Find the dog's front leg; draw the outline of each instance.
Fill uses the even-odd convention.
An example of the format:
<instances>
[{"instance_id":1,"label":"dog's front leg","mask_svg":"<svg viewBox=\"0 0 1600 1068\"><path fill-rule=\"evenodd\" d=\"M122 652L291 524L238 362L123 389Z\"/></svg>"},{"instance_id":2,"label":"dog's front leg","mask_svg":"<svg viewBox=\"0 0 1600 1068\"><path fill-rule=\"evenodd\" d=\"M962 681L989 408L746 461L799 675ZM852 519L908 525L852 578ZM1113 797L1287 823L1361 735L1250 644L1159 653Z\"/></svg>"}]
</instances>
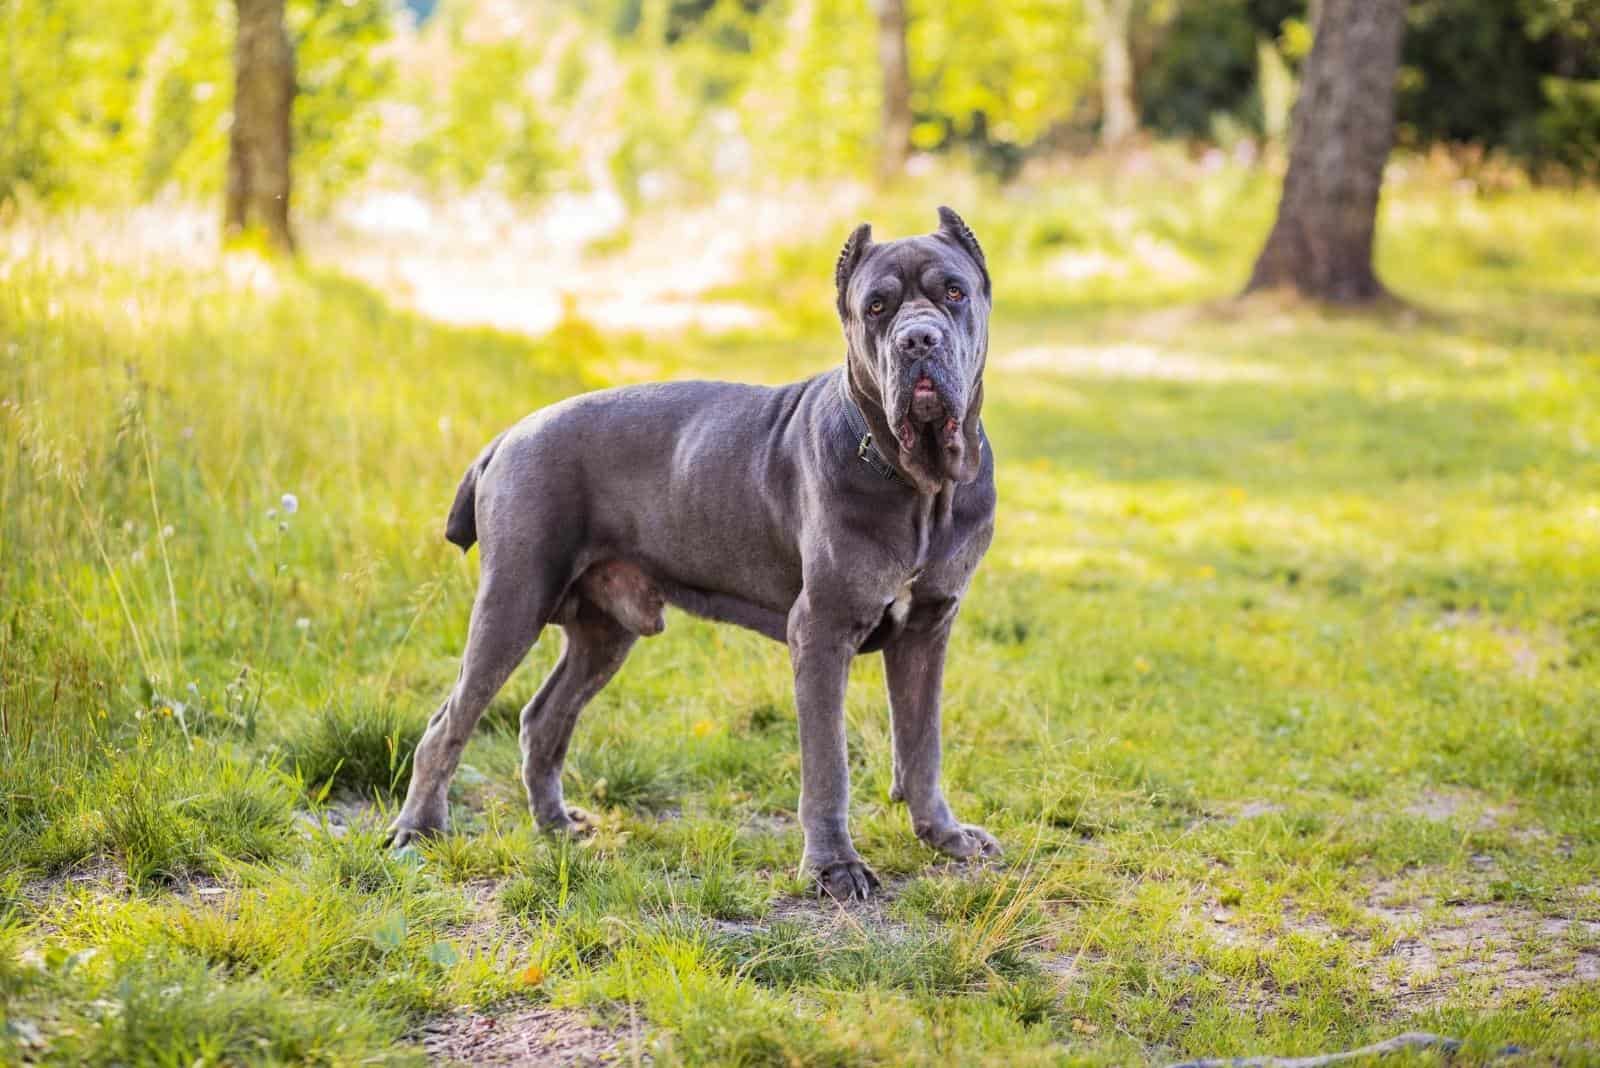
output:
<instances>
[{"instance_id":1,"label":"dog's front leg","mask_svg":"<svg viewBox=\"0 0 1600 1068\"><path fill-rule=\"evenodd\" d=\"M794 674L800 746L802 785L799 813L805 840L802 870L812 873L819 889L837 899L866 898L880 882L855 851L848 829L849 779L844 718L844 699L849 666L859 644L852 628L816 617L803 594L788 617L788 640Z\"/></svg>"},{"instance_id":2,"label":"dog's front leg","mask_svg":"<svg viewBox=\"0 0 1600 1068\"><path fill-rule=\"evenodd\" d=\"M957 858L1000 855L1000 843L981 826L961 824L953 815L941 789L941 698L943 669L953 612L923 628L916 621L883 650L891 711L894 765L891 798L907 802L915 834L930 847Z\"/></svg>"}]
</instances>

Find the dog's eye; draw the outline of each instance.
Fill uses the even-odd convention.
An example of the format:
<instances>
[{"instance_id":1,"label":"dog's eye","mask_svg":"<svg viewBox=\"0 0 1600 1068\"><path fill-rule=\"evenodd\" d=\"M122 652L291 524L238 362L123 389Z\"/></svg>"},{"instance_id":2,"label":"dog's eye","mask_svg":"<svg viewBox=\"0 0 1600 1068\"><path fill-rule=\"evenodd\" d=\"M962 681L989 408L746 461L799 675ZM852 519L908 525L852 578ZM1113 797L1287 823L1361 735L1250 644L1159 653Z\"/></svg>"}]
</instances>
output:
<instances>
[{"instance_id":1,"label":"dog's eye","mask_svg":"<svg viewBox=\"0 0 1600 1068\"><path fill-rule=\"evenodd\" d=\"M882 313L885 308L885 304L883 300L879 299L875 299L868 304L867 311L869 315L876 316Z\"/></svg>"},{"instance_id":2,"label":"dog's eye","mask_svg":"<svg viewBox=\"0 0 1600 1068\"><path fill-rule=\"evenodd\" d=\"M948 299L952 302L960 302L965 296L964 292L960 286L953 283L947 284L946 293Z\"/></svg>"}]
</instances>

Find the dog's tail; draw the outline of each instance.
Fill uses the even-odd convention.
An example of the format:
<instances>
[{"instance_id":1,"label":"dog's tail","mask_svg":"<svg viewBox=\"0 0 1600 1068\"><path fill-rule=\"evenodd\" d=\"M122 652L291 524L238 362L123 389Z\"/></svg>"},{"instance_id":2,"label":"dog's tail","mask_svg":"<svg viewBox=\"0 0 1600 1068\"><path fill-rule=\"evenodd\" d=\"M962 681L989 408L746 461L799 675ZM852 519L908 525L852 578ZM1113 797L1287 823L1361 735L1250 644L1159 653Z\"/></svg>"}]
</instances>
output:
<instances>
[{"instance_id":1,"label":"dog's tail","mask_svg":"<svg viewBox=\"0 0 1600 1068\"><path fill-rule=\"evenodd\" d=\"M466 551L477 541L476 514L476 492L478 482L504 437L504 432L488 444L469 467L460 484L446 521L445 536L448 541Z\"/></svg>"}]
</instances>

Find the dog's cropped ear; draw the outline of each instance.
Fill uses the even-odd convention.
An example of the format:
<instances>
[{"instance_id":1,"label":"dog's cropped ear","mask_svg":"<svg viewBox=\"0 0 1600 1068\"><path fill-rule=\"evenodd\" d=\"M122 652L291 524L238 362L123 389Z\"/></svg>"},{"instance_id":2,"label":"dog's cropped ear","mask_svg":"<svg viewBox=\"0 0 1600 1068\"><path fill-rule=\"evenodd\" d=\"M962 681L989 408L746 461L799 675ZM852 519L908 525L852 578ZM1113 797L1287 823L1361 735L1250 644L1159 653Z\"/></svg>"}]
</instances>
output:
<instances>
[{"instance_id":1,"label":"dog's cropped ear","mask_svg":"<svg viewBox=\"0 0 1600 1068\"><path fill-rule=\"evenodd\" d=\"M842 321L848 320L848 309L846 298L850 278L872 244L871 237L871 225L863 222L850 235L840 253L836 265L836 282L838 310Z\"/></svg>"},{"instance_id":2,"label":"dog's cropped ear","mask_svg":"<svg viewBox=\"0 0 1600 1068\"><path fill-rule=\"evenodd\" d=\"M942 206L937 210L940 221L940 232L950 237L974 260L981 273L984 296L988 299L991 295L991 284L984 254L974 234L961 217L949 207Z\"/></svg>"}]
</instances>

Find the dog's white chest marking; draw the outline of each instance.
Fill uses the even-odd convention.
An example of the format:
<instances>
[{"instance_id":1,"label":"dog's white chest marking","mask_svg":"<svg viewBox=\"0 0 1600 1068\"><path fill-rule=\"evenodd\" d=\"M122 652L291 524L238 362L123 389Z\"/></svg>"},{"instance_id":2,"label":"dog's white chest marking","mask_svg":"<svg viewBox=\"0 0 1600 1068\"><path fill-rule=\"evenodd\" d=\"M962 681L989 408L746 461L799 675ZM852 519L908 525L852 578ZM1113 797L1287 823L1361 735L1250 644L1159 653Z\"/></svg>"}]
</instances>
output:
<instances>
[{"instance_id":1,"label":"dog's white chest marking","mask_svg":"<svg viewBox=\"0 0 1600 1068\"><path fill-rule=\"evenodd\" d=\"M908 581L897 593L889 608L890 616L896 624L903 624L908 616L912 599L910 584Z\"/></svg>"},{"instance_id":2,"label":"dog's white chest marking","mask_svg":"<svg viewBox=\"0 0 1600 1068\"><path fill-rule=\"evenodd\" d=\"M889 606L889 615L896 625L904 624L908 616L912 601L912 587L921 574L920 569L906 579L895 595Z\"/></svg>"}]
</instances>

